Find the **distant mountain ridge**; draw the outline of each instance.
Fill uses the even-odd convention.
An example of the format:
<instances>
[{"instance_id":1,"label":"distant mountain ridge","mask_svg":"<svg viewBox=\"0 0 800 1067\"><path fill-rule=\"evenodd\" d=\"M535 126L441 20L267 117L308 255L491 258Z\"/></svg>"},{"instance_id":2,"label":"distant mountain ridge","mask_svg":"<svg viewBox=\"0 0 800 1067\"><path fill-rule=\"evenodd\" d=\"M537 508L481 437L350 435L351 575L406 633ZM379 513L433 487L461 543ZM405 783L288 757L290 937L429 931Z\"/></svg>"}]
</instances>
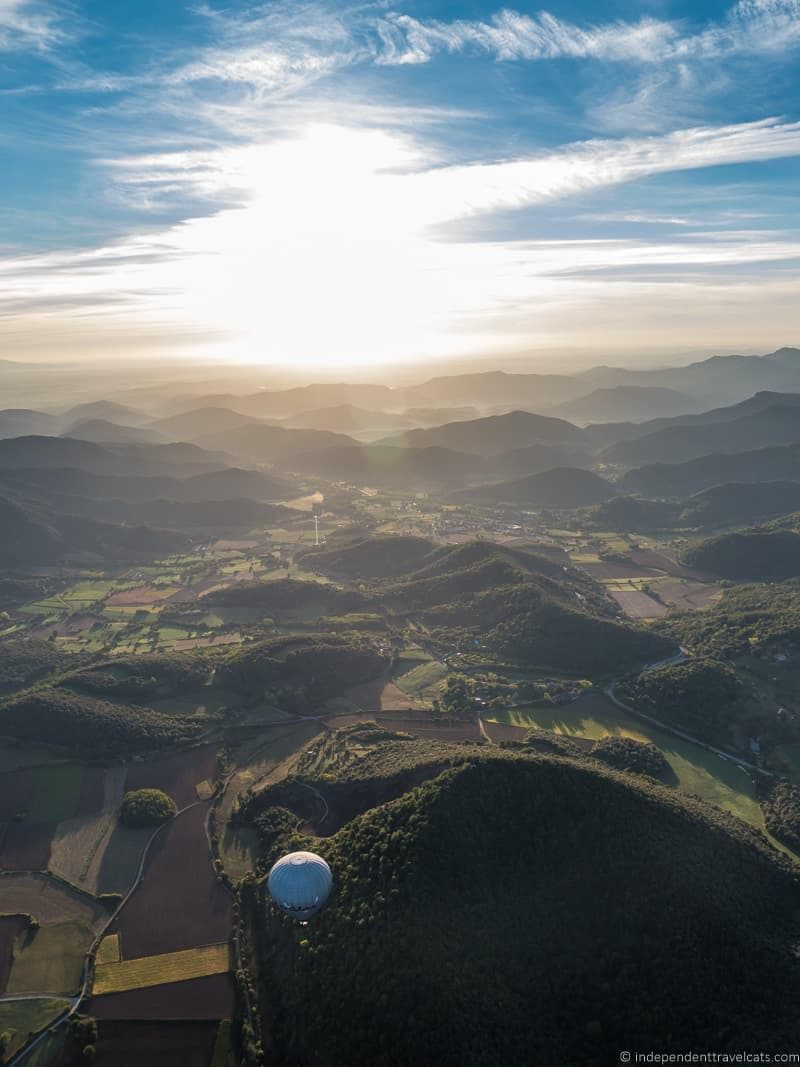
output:
<instances>
[{"instance_id":1,"label":"distant mountain ridge","mask_svg":"<svg viewBox=\"0 0 800 1067\"><path fill-rule=\"evenodd\" d=\"M413 430L401 436L383 439L379 444L403 447L441 447L488 457L536 444L579 444L583 438L582 431L571 423L562 419L516 410L503 415L489 416L474 420L454 422L428 429Z\"/></svg>"},{"instance_id":2,"label":"distant mountain ridge","mask_svg":"<svg viewBox=\"0 0 800 1067\"><path fill-rule=\"evenodd\" d=\"M681 462L706 455L739 452L800 441L800 404L776 404L730 420L690 426L671 425L636 439L617 443L604 452L602 458L608 462L639 465L656 462Z\"/></svg>"},{"instance_id":3,"label":"distant mountain ridge","mask_svg":"<svg viewBox=\"0 0 800 1067\"><path fill-rule=\"evenodd\" d=\"M225 458L212 454L193 444L185 443L142 445L103 445L67 437L28 436L19 438L0 440L0 470L36 468L42 469L77 468L94 473L111 475L186 474L209 472L226 466Z\"/></svg>"},{"instance_id":4,"label":"distant mountain ridge","mask_svg":"<svg viewBox=\"0 0 800 1067\"><path fill-rule=\"evenodd\" d=\"M785 481L800 482L800 444L795 443L745 452L703 456L683 463L669 464L650 464L631 470L624 475L619 484L622 489L639 493L648 497L687 497L706 489L734 482L744 483Z\"/></svg>"},{"instance_id":5,"label":"distant mountain ridge","mask_svg":"<svg viewBox=\"0 0 800 1067\"><path fill-rule=\"evenodd\" d=\"M520 507L570 509L601 503L614 495L614 489L610 483L592 471L574 468L556 468L515 480L463 489L452 494L451 499L455 501L464 501L505 503Z\"/></svg>"},{"instance_id":6,"label":"distant mountain ridge","mask_svg":"<svg viewBox=\"0 0 800 1067\"><path fill-rule=\"evenodd\" d=\"M699 401L686 393L663 386L631 385L598 387L588 394L554 408L553 413L569 419L588 419L609 422L617 420L649 420L659 416L680 415L698 410Z\"/></svg>"}]
</instances>

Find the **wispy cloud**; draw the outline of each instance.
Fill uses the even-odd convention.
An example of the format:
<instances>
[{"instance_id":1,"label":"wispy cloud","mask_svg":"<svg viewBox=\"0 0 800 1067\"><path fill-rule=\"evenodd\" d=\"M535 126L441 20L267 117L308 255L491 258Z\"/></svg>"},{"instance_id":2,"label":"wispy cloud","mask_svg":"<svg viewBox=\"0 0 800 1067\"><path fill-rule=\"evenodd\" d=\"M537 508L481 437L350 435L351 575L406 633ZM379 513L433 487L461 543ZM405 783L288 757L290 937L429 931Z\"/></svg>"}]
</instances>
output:
<instances>
[{"instance_id":1,"label":"wispy cloud","mask_svg":"<svg viewBox=\"0 0 800 1067\"><path fill-rule=\"evenodd\" d=\"M54 5L38 0L0 0L0 51L12 51L26 49L32 49L45 52L68 39L68 33L64 24L65 11L63 4L60 10Z\"/></svg>"},{"instance_id":2,"label":"wispy cloud","mask_svg":"<svg viewBox=\"0 0 800 1067\"><path fill-rule=\"evenodd\" d=\"M503 9L485 20L420 20L407 15L390 13L375 25L384 47L377 62L401 64L429 62L437 53L470 51L487 54L501 61L595 58L604 60L655 63L693 58L716 58L737 53L756 53L787 49L800 42L800 2L796 0L740 0L722 22L697 33L686 32L680 23L646 17L636 21L580 26L543 11L533 16Z\"/></svg>"},{"instance_id":3,"label":"wispy cloud","mask_svg":"<svg viewBox=\"0 0 800 1067\"><path fill-rule=\"evenodd\" d=\"M390 14L376 24L384 47L383 52L377 57L379 62L404 64L426 62L440 51L453 52L472 50L490 54L500 61L553 59L565 57L649 61L673 47L679 31L670 23L644 17L636 23L617 22L581 28L544 11L532 17L504 9L486 21L422 21L404 14Z\"/></svg>"}]
</instances>

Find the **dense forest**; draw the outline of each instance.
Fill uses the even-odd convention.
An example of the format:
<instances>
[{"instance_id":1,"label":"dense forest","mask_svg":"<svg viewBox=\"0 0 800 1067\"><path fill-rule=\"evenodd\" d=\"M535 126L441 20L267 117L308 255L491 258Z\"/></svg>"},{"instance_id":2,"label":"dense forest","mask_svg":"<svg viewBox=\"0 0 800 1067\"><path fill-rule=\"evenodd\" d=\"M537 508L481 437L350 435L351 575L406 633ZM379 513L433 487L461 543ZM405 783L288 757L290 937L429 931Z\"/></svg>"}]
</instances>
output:
<instances>
[{"instance_id":1,"label":"dense forest","mask_svg":"<svg viewBox=\"0 0 800 1067\"><path fill-rule=\"evenodd\" d=\"M724 658L766 650L776 643L800 641L800 581L793 579L770 585L747 584L726 589L719 603L708 611L675 615L658 624L660 630L691 649L693 654Z\"/></svg>"},{"instance_id":2,"label":"dense forest","mask_svg":"<svg viewBox=\"0 0 800 1067\"><path fill-rule=\"evenodd\" d=\"M230 654L219 666L217 676L219 682L248 698L261 697L274 701L289 710L302 711L341 693L346 689L378 676L388 669L390 660L368 640L354 635L325 635L273 638L243 646Z\"/></svg>"},{"instance_id":3,"label":"dense forest","mask_svg":"<svg viewBox=\"0 0 800 1067\"><path fill-rule=\"evenodd\" d=\"M631 738L610 735L600 739L591 747L591 756L617 769L658 777L664 775L670 769L667 761L660 749L650 743L641 742Z\"/></svg>"},{"instance_id":4,"label":"dense forest","mask_svg":"<svg viewBox=\"0 0 800 1067\"><path fill-rule=\"evenodd\" d=\"M376 1066L434 1062L444 1065L527 1063L604 1065L617 1059L620 1050L795 1047L800 1037L795 1001L800 992L800 971L791 950L800 933L796 902L799 885L797 872L771 852L758 834L719 813L656 786L585 761L497 752L475 757L398 799L349 822L334 837L313 843L333 867L335 890L326 910L303 928L263 907L260 890L247 888L244 900L259 965L260 991L268 1058L304 1067L347 1064Z\"/></svg>"},{"instance_id":5,"label":"dense forest","mask_svg":"<svg viewBox=\"0 0 800 1067\"><path fill-rule=\"evenodd\" d=\"M82 657L63 652L49 642L28 638L26 639L10 639L3 642L0 657L0 691L7 691L22 688L48 676L56 671L63 670L68 666L75 667Z\"/></svg>"},{"instance_id":6,"label":"dense forest","mask_svg":"<svg viewBox=\"0 0 800 1067\"><path fill-rule=\"evenodd\" d=\"M800 575L800 535L789 530L752 529L740 532L731 532L701 542L690 547L684 554L685 562L699 569L730 579L746 579L768 581L777 581Z\"/></svg>"},{"instance_id":7,"label":"dense forest","mask_svg":"<svg viewBox=\"0 0 800 1067\"><path fill-rule=\"evenodd\" d=\"M765 788L761 804L764 814L766 827L774 836L796 852L800 854L800 786L788 780L782 778Z\"/></svg>"},{"instance_id":8,"label":"dense forest","mask_svg":"<svg viewBox=\"0 0 800 1067\"><path fill-rule=\"evenodd\" d=\"M0 553L4 567L25 567L55 562L71 555L85 557L86 552L104 560L121 562L143 560L185 550L191 542L186 534L139 525L116 525L77 515L59 514L37 507L0 497Z\"/></svg>"},{"instance_id":9,"label":"dense forest","mask_svg":"<svg viewBox=\"0 0 800 1067\"><path fill-rule=\"evenodd\" d=\"M71 692L65 689L44 687L24 693L0 704L0 734L33 744L45 744L75 752L86 758L128 757L133 754L191 740L202 730L202 724L183 717L163 714L145 707L133 707Z\"/></svg>"},{"instance_id":10,"label":"dense forest","mask_svg":"<svg viewBox=\"0 0 800 1067\"><path fill-rule=\"evenodd\" d=\"M621 696L639 709L665 721L681 726L702 737L713 738L723 733L745 698L744 687L730 665L721 660L692 658L688 662L664 666L643 672L621 687Z\"/></svg>"},{"instance_id":11,"label":"dense forest","mask_svg":"<svg viewBox=\"0 0 800 1067\"><path fill-rule=\"evenodd\" d=\"M204 605L259 608L266 611L298 610L316 604L323 605L326 613L342 613L361 612L375 607L374 603L359 592L340 589L333 585L312 581L303 581L288 578L263 581L255 581L210 592L203 599Z\"/></svg>"}]
</instances>

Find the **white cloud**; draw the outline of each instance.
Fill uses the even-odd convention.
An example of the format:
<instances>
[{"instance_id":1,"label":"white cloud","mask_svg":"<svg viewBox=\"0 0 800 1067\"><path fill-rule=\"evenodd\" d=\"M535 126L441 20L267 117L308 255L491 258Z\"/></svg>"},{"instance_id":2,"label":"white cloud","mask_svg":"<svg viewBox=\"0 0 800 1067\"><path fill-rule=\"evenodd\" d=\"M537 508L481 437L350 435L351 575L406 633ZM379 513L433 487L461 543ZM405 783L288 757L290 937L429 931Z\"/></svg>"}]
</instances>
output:
<instances>
[{"instance_id":1,"label":"white cloud","mask_svg":"<svg viewBox=\"0 0 800 1067\"><path fill-rule=\"evenodd\" d=\"M566 57L648 61L663 54L678 35L672 23L645 18L636 23L616 23L584 29L544 12L531 17L506 9L494 15L487 21L422 21L403 14L390 14L377 25L384 47L384 53L377 57L379 62L399 64L425 62L441 51L454 52L470 49L491 54L500 61L550 59Z\"/></svg>"},{"instance_id":2,"label":"white cloud","mask_svg":"<svg viewBox=\"0 0 800 1067\"><path fill-rule=\"evenodd\" d=\"M636 22L617 22L581 27L544 11L532 16L504 9L485 20L419 20L403 14L390 13L376 25L384 48L376 61L389 64L425 63L438 53L470 51L489 54L499 61L581 58L652 63L719 57L739 53L760 53L786 49L800 41L800 0L740 0L722 21L697 34L685 33L680 23L645 17Z\"/></svg>"},{"instance_id":3,"label":"white cloud","mask_svg":"<svg viewBox=\"0 0 800 1067\"><path fill-rule=\"evenodd\" d=\"M159 331L227 340L226 351L253 358L312 362L320 358L345 362L485 350L526 329L529 340L561 317L567 323L578 305L585 309L584 331L592 328L588 306L637 286L636 274L646 270L666 271L665 285L691 270L699 279L735 268L751 272L800 259L800 241L773 233L691 234L670 240L470 240L453 234L453 227L471 216L541 203L667 171L800 154L800 125L764 122L718 128L683 130L664 137L585 142L531 158L469 166L433 166L417 141L384 131L316 126L266 145L197 153L158 154L123 160L113 166L121 181L137 188L179 187L201 196L232 194L238 206L92 250L0 259L0 327L9 336L27 328L32 338L54 330L60 339L92 322L101 336ZM449 223L447 239L437 227ZM505 315L509 330L496 326Z\"/></svg>"},{"instance_id":4,"label":"white cloud","mask_svg":"<svg viewBox=\"0 0 800 1067\"><path fill-rule=\"evenodd\" d=\"M0 52L27 49L45 51L68 38L62 22L63 10L59 12L52 6L39 0L0 0Z\"/></svg>"}]
</instances>

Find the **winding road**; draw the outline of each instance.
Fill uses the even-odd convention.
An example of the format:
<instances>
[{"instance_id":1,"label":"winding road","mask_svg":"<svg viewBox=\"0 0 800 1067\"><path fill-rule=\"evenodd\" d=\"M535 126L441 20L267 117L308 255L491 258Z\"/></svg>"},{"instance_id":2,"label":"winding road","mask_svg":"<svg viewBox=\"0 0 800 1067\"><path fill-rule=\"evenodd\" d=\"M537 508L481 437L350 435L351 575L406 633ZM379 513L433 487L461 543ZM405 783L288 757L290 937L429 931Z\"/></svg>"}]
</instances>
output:
<instances>
[{"instance_id":1,"label":"winding road","mask_svg":"<svg viewBox=\"0 0 800 1067\"><path fill-rule=\"evenodd\" d=\"M30 1053L45 1039L50 1032L64 1024L75 1014L90 991L93 963L99 944L141 883L149 851L155 839L164 828L170 825L185 812L205 802L195 801L176 812L172 817L158 826L145 844L135 879L128 891L93 940L88 949L84 961L82 986L79 994L72 998L66 997L60 998L71 1001L70 1009L55 1020L44 1029L27 1045L20 1049L9 1062L9 1067L14 1067L25 1062ZM4 998L1 1000L30 1000L55 999L55 995L49 998L40 995Z\"/></svg>"}]
</instances>

